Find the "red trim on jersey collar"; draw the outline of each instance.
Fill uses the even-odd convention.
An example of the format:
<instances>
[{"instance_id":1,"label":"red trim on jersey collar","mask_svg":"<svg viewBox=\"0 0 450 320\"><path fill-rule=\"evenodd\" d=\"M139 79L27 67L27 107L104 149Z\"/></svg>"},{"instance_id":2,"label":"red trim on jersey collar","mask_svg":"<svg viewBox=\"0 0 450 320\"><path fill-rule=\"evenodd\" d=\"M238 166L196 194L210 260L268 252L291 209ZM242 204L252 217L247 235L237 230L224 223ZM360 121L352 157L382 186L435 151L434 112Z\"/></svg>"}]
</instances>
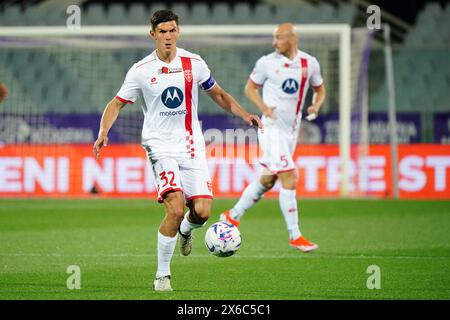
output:
<instances>
[{"instance_id":1,"label":"red trim on jersey collar","mask_svg":"<svg viewBox=\"0 0 450 320\"><path fill-rule=\"evenodd\" d=\"M176 47L176 52L175 57L172 61L168 63L160 59L157 54L157 50L155 49L151 54L154 58L154 59L159 61L165 64L171 64L178 56L181 60L181 58L191 59L199 61L202 59L190 56L183 56L181 50L186 51L186 50Z\"/></svg>"},{"instance_id":2,"label":"red trim on jersey collar","mask_svg":"<svg viewBox=\"0 0 450 320\"><path fill-rule=\"evenodd\" d=\"M148 63L150 63L156 60L157 59L155 59L142 63L141 64L136 66L136 68L140 68L139 67Z\"/></svg>"},{"instance_id":3,"label":"red trim on jersey collar","mask_svg":"<svg viewBox=\"0 0 450 320\"><path fill-rule=\"evenodd\" d=\"M180 56L178 57L182 58L191 59L199 61L202 61L199 59L194 57Z\"/></svg>"}]
</instances>

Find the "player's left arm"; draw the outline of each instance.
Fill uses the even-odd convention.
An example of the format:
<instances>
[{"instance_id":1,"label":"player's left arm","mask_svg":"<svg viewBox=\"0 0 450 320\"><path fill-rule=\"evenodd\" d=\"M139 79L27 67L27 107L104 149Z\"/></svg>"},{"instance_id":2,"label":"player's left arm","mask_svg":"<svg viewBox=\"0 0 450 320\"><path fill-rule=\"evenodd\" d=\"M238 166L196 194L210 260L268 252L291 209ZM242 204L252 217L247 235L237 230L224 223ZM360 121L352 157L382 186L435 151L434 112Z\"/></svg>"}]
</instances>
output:
<instances>
[{"instance_id":1,"label":"player's left arm","mask_svg":"<svg viewBox=\"0 0 450 320\"><path fill-rule=\"evenodd\" d=\"M226 111L237 116L242 118L246 122L250 125L257 125L261 130L263 127L261 121L257 115L250 114L228 93L221 87L216 83L213 87L206 92L211 98L214 101L222 108Z\"/></svg>"},{"instance_id":2,"label":"player's left arm","mask_svg":"<svg viewBox=\"0 0 450 320\"><path fill-rule=\"evenodd\" d=\"M313 97L313 101L312 105L307 108L307 111L308 115L315 114L315 117L317 117L319 113L319 111L324 102L326 97L326 92L325 87L323 84L321 85L313 88L314 93Z\"/></svg>"},{"instance_id":3,"label":"player's left arm","mask_svg":"<svg viewBox=\"0 0 450 320\"><path fill-rule=\"evenodd\" d=\"M314 57L311 61L311 67L312 65L311 72L310 83L312 86L314 93L312 103L313 104L306 109L308 115L306 119L311 121L315 119L318 115L321 107L325 100L326 96L326 92L322 75L321 75L319 62Z\"/></svg>"}]
</instances>

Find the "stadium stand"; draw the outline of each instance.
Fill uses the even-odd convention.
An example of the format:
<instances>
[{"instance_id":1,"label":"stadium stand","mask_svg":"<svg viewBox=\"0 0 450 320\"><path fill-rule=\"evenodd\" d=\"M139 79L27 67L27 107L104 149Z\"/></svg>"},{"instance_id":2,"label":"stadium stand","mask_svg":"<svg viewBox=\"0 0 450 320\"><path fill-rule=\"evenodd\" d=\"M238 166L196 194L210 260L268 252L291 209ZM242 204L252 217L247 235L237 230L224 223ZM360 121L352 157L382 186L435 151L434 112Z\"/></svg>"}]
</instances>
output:
<instances>
[{"instance_id":1,"label":"stadium stand","mask_svg":"<svg viewBox=\"0 0 450 320\"><path fill-rule=\"evenodd\" d=\"M450 55L450 3L444 8L437 3L428 3L418 15L415 24L405 38L404 44L400 47L394 49L394 65L395 83L397 91L401 93L408 92L408 94L397 94L397 108L402 111L416 111L423 112L424 106L429 106L435 111L447 111L450 105L450 99L447 93L450 86L450 65L447 60ZM383 68L377 61L382 61L383 55L375 55L371 65L372 85L370 89L370 106L372 110L385 110L387 92L384 81L384 73L376 72L377 68Z\"/></svg>"},{"instance_id":2,"label":"stadium stand","mask_svg":"<svg viewBox=\"0 0 450 320\"><path fill-rule=\"evenodd\" d=\"M349 3L343 3L337 7L325 2L313 5L308 2L302 1L294 5L273 5L262 3L253 6L245 2L239 2L234 5L218 2L211 5L201 2L190 5L180 2L169 5L164 2L154 2L148 6L141 3L131 3L128 8L125 4L113 3L106 7L99 3L92 3L82 10L82 23L89 25L106 25L111 24L136 25L148 20L150 13L159 9L170 8L177 12L184 24L241 24L276 23L280 21L292 21L298 23L352 23L355 15L355 7ZM66 5L59 6L54 3L48 4L44 2L26 7L23 11L19 5L11 5L6 7L0 13L0 25L6 26L19 25L48 25L49 18L53 24L66 24L64 19ZM52 19L56 12L57 17Z\"/></svg>"},{"instance_id":3,"label":"stadium stand","mask_svg":"<svg viewBox=\"0 0 450 320\"><path fill-rule=\"evenodd\" d=\"M268 5L264 4L257 4L255 7L254 12L254 16L253 21L258 24L264 23L273 24L277 23L277 21L274 16L274 11L272 7Z\"/></svg>"},{"instance_id":4,"label":"stadium stand","mask_svg":"<svg viewBox=\"0 0 450 320\"><path fill-rule=\"evenodd\" d=\"M126 24L131 25L137 25L142 24L142 21L148 21L149 17L149 14L150 10L144 5L140 3L133 3L129 9L128 15L126 16L125 17Z\"/></svg>"},{"instance_id":5,"label":"stadium stand","mask_svg":"<svg viewBox=\"0 0 450 320\"><path fill-rule=\"evenodd\" d=\"M416 24L408 35L405 40L405 45L412 46L429 45L438 46L442 46L449 43L450 39L450 4L446 5L445 9L441 7L438 3L428 3L422 12L419 13Z\"/></svg>"},{"instance_id":6,"label":"stadium stand","mask_svg":"<svg viewBox=\"0 0 450 320\"><path fill-rule=\"evenodd\" d=\"M234 9L234 13L232 18L232 22L235 24L246 24L251 22L252 21L251 10L250 5L247 3L239 3L235 5Z\"/></svg>"},{"instance_id":7,"label":"stadium stand","mask_svg":"<svg viewBox=\"0 0 450 320\"><path fill-rule=\"evenodd\" d=\"M107 24L107 14L105 8L101 4L97 4L95 3L90 6L86 13L84 18L82 14L82 23L86 23L88 25L102 25Z\"/></svg>"},{"instance_id":8,"label":"stadium stand","mask_svg":"<svg viewBox=\"0 0 450 320\"><path fill-rule=\"evenodd\" d=\"M210 14L207 4L203 3L196 3L192 5L191 10L191 14L186 22L186 23L191 24L207 24L209 20ZM222 6L221 6L218 7L218 12ZM222 13L225 14L227 13Z\"/></svg>"},{"instance_id":9,"label":"stadium stand","mask_svg":"<svg viewBox=\"0 0 450 320\"><path fill-rule=\"evenodd\" d=\"M128 15L126 8L123 5L119 4L111 4L108 11L107 20L107 24L114 25L127 25L128 23L127 15Z\"/></svg>"},{"instance_id":10,"label":"stadium stand","mask_svg":"<svg viewBox=\"0 0 450 320\"><path fill-rule=\"evenodd\" d=\"M193 4L156 2L149 5L138 3L123 4L113 3L106 6L96 3L91 4L82 10L82 23L89 25L138 25L147 23L150 13L159 9L170 8L177 12L183 24L258 24L277 23L281 21L292 21L296 23L348 23L352 24L356 21L357 9L350 1L333 5L327 2L317 3L301 1L293 5L273 5L265 3L254 5L244 2L236 3L232 5L221 3L210 4L200 3ZM450 39L450 3L443 7L438 3L428 3L418 15L412 29L406 36L402 45L394 48L395 83L400 92L407 91L412 94L397 94L397 105L399 110L418 110L430 102L436 110L446 110L450 104L450 98L447 93L450 83L449 45ZM41 101L36 104L46 106L40 110L59 112L68 112L81 103L86 93L80 86L71 82L76 82L78 76L63 69L63 64L55 60L51 53L29 55L25 50L0 50L0 61L24 88L33 87L32 91L27 99ZM4 7L0 14L0 26L37 25L65 25L66 7L44 2L24 8L14 5ZM382 51L374 49L370 66L369 93L370 110L385 110L387 96L384 75L384 59ZM133 61L146 54L142 49L118 51L106 58L117 66L118 84L123 74L131 65ZM238 58L241 73L247 74L256 58L251 55ZM49 94L48 89L53 83L59 83L62 92L70 86L69 94L65 99L61 96ZM83 104L85 110L89 110L100 101L89 101ZM60 106L57 110L51 109L56 105ZM230 59L236 59L230 52ZM242 96L242 92L236 93L237 96Z\"/></svg>"},{"instance_id":11,"label":"stadium stand","mask_svg":"<svg viewBox=\"0 0 450 320\"><path fill-rule=\"evenodd\" d=\"M175 12L176 12L180 20L181 21L185 21L185 23L190 20L190 13L189 6L185 3L176 3L174 4L173 4L171 9Z\"/></svg>"}]
</instances>

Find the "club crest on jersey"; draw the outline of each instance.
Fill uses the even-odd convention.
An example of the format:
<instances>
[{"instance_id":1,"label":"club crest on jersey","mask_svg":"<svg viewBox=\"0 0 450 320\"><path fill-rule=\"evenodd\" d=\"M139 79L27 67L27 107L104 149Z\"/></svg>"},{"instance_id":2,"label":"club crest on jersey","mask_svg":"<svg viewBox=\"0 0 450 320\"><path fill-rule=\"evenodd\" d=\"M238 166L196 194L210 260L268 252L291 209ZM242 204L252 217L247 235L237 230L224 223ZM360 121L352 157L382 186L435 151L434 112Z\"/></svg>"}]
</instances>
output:
<instances>
[{"instance_id":1,"label":"club crest on jersey","mask_svg":"<svg viewBox=\"0 0 450 320\"><path fill-rule=\"evenodd\" d=\"M294 79L290 78L285 80L282 85L282 89L285 93L290 94L296 93L299 87L299 86L298 82Z\"/></svg>"},{"instance_id":2,"label":"club crest on jersey","mask_svg":"<svg viewBox=\"0 0 450 320\"><path fill-rule=\"evenodd\" d=\"M192 80L192 71L189 69L185 70L184 71L184 76L187 82L191 82Z\"/></svg>"},{"instance_id":3,"label":"club crest on jersey","mask_svg":"<svg viewBox=\"0 0 450 320\"><path fill-rule=\"evenodd\" d=\"M184 97L182 90L176 87L172 86L167 88L162 92L161 99L162 102L167 108L174 109L178 107L182 104Z\"/></svg>"}]
</instances>

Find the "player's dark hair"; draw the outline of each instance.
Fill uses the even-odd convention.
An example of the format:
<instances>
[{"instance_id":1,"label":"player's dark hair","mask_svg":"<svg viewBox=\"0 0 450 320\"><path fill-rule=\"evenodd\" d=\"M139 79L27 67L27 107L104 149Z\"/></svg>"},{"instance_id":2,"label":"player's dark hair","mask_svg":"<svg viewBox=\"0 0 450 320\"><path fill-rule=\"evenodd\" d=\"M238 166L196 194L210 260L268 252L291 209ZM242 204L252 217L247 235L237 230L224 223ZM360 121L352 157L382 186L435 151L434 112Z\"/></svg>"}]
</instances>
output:
<instances>
[{"instance_id":1,"label":"player's dark hair","mask_svg":"<svg viewBox=\"0 0 450 320\"><path fill-rule=\"evenodd\" d=\"M178 16L170 10L157 10L159 11L154 12L150 19L151 26L153 31L155 30L157 25L161 23L171 21L175 21L178 26Z\"/></svg>"}]
</instances>

